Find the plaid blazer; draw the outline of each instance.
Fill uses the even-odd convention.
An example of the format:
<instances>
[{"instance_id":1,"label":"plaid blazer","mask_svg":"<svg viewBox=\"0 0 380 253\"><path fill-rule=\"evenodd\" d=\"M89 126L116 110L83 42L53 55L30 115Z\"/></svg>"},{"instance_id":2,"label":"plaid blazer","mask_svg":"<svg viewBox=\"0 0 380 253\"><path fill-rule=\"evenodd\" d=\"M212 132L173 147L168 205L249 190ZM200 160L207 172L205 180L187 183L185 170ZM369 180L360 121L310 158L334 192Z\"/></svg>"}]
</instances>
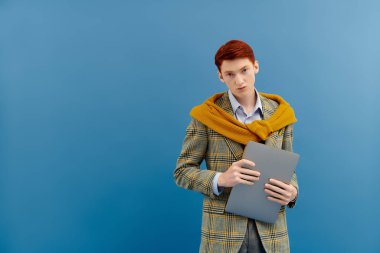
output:
<instances>
[{"instance_id":1,"label":"plaid blazer","mask_svg":"<svg viewBox=\"0 0 380 253\"><path fill-rule=\"evenodd\" d=\"M202 218L201 241L199 252L204 253L219 252L234 253L239 251L245 236L248 218L241 216L225 212L226 203L232 188L225 188L222 194L218 196L213 193L212 182L216 172L224 172L230 167L232 163L241 159L244 151L244 145L236 142L214 131L193 118L186 130L186 135L184 139L182 149L178 158L174 174L175 181L178 186L204 194ZM282 206L276 223L272 224L256 221L257 228L264 247L267 252L285 253L290 251L287 229L285 207ZM270 136L265 142L265 144L281 149L292 151L293 131L293 124L273 133ZM260 98L262 102L263 118L268 119L275 111L278 105L277 102L264 97L260 94ZM234 114L226 91L215 103L233 116ZM294 173L291 182L298 190L298 186L296 174ZM201 170L200 165L205 158L207 169ZM289 207L294 207L292 203Z\"/></svg>"}]
</instances>

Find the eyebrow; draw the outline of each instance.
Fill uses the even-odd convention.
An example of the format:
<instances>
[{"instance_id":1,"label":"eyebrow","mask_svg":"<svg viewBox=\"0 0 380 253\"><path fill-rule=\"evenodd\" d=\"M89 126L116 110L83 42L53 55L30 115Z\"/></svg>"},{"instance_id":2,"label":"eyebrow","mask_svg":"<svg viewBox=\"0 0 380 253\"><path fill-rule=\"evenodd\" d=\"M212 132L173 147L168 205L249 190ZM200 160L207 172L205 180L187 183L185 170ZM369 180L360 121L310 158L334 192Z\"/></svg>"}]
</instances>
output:
<instances>
[{"instance_id":1,"label":"eyebrow","mask_svg":"<svg viewBox=\"0 0 380 253\"><path fill-rule=\"evenodd\" d=\"M224 71L225 74L229 73L233 73L235 71ZM239 69L241 70L245 68L249 67L249 65L246 65L241 68Z\"/></svg>"}]
</instances>

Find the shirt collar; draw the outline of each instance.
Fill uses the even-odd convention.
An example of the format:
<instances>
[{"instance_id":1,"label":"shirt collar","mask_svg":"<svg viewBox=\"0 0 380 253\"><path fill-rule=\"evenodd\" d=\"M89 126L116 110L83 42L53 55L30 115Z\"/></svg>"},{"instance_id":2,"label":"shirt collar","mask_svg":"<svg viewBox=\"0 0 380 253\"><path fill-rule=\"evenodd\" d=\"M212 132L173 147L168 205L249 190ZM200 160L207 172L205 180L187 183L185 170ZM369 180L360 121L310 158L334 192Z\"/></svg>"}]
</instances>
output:
<instances>
[{"instance_id":1,"label":"shirt collar","mask_svg":"<svg viewBox=\"0 0 380 253\"><path fill-rule=\"evenodd\" d=\"M240 107L243 111L243 108L239 102L237 100L230 90L229 88L228 90L228 94L229 98L234 114L236 114L236 110ZM257 96L256 103L252 112L252 114L256 112L259 108L262 113L262 105L260 97L258 92L255 88L256 98Z\"/></svg>"}]
</instances>

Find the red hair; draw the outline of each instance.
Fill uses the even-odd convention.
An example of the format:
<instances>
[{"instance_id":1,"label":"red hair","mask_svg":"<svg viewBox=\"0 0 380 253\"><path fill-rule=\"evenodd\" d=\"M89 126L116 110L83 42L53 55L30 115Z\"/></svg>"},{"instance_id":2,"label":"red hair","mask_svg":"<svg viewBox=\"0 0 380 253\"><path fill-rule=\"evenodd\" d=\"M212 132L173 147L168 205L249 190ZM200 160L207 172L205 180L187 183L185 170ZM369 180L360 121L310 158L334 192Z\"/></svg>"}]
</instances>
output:
<instances>
[{"instance_id":1,"label":"red hair","mask_svg":"<svg viewBox=\"0 0 380 253\"><path fill-rule=\"evenodd\" d=\"M215 64L217 67L219 71L221 71L221 67L223 60L232 60L238 58L248 58L254 65L255 59L255 57L252 49L248 44L243 41L237 40L230 40L219 48L215 55Z\"/></svg>"}]
</instances>

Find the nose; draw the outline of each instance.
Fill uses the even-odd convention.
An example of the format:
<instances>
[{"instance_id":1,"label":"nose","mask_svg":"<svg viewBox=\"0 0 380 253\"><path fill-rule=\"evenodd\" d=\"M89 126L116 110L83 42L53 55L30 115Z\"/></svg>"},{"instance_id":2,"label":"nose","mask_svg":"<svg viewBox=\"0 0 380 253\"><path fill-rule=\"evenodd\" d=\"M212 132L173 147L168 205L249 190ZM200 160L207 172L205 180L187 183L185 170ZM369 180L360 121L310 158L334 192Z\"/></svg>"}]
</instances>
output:
<instances>
[{"instance_id":1,"label":"nose","mask_svg":"<svg viewBox=\"0 0 380 253\"><path fill-rule=\"evenodd\" d=\"M237 85L238 85L244 82L243 78L238 74L237 73L235 81Z\"/></svg>"}]
</instances>

